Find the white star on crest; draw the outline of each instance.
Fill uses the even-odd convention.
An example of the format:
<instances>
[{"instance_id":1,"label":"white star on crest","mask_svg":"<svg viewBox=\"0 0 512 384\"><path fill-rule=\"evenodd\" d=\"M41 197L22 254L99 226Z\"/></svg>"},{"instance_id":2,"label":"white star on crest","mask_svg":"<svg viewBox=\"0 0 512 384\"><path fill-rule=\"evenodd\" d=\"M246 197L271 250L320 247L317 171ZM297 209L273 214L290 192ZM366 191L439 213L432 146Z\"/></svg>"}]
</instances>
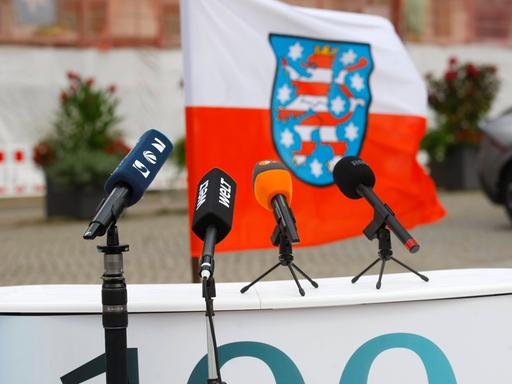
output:
<instances>
[{"instance_id":1,"label":"white star on crest","mask_svg":"<svg viewBox=\"0 0 512 384\"><path fill-rule=\"evenodd\" d=\"M338 114L345 110L345 101L339 96L338 96L332 100L331 103L331 107L332 111L336 114Z\"/></svg>"},{"instance_id":2,"label":"white star on crest","mask_svg":"<svg viewBox=\"0 0 512 384\"><path fill-rule=\"evenodd\" d=\"M360 73L356 73L356 74L352 76L350 80L351 82L351 86L356 90L359 92L363 89L365 88L364 82L363 78L358 74Z\"/></svg>"},{"instance_id":3,"label":"white star on crest","mask_svg":"<svg viewBox=\"0 0 512 384\"><path fill-rule=\"evenodd\" d=\"M356 127L352 122L346 127L345 128L345 139L346 137L349 141L353 141L358 138L359 134L358 133L358 127Z\"/></svg>"},{"instance_id":4,"label":"white star on crest","mask_svg":"<svg viewBox=\"0 0 512 384\"><path fill-rule=\"evenodd\" d=\"M285 84L280 88L279 87L277 99L283 104L289 100L291 95L291 89L287 86L289 85Z\"/></svg>"},{"instance_id":5,"label":"white star on crest","mask_svg":"<svg viewBox=\"0 0 512 384\"><path fill-rule=\"evenodd\" d=\"M287 148L294 144L294 140L292 132L287 128L281 133L281 138L280 143L286 147Z\"/></svg>"},{"instance_id":6,"label":"white star on crest","mask_svg":"<svg viewBox=\"0 0 512 384\"><path fill-rule=\"evenodd\" d=\"M328 170L332 173L334 168L337 163L342 157L343 156L333 156L327 163Z\"/></svg>"},{"instance_id":7,"label":"white star on crest","mask_svg":"<svg viewBox=\"0 0 512 384\"><path fill-rule=\"evenodd\" d=\"M350 50L344 53L343 54L340 60L345 66L346 66L353 63L355 60L357 56L353 50L351 48Z\"/></svg>"},{"instance_id":8,"label":"white star on crest","mask_svg":"<svg viewBox=\"0 0 512 384\"><path fill-rule=\"evenodd\" d=\"M312 175L316 177L317 178L321 176L323 174L322 165L316 158L310 163L310 166Z\"/></svg>"},{"instance_id":9,"label":"white star on crest","mask_svg":"<svg viewBox=\"0 0 512 384\"><path fill-rule=\"evenodd\" d=\"M295 44L289 47L289 51L288 56L294 61L302 57L303 48L298 41Z\"/></svg>"},{"instance_id":10,"label":"white star on crest","mask_svg":"<svg viewBox=\"0 0 512 384\"><path fill-rule=\"evenodd\" d=\"M41 7L47 5L48 1L49 0L23 0L26 5L28 8L29 12L33 13L39 9Z\"/></svg>"}]
</instances>

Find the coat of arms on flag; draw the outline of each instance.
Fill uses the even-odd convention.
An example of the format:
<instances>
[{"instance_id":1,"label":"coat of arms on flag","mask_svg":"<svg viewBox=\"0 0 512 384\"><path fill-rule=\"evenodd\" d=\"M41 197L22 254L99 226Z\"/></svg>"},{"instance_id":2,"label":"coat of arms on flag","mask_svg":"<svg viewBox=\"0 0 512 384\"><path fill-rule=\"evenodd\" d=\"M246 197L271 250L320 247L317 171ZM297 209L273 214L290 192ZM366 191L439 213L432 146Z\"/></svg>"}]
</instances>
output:
<instances>
[{"instance_id":1,"label":"coat of arms on flag","mask_svg":"<svg viewBox=\"0 0 512 384\"><path fill-rule=\"evenodd\" d=\"M370 45L362 43L324 40L284 35L270 34L269 39L277 60L277 64L271 104L273 141L281 158L300 180L318 186L333 184L332 170L337 161L346 156L359 154L365 137L369 106L371 102L370 77L373 67Z\"/></svg>"}]
</instances>

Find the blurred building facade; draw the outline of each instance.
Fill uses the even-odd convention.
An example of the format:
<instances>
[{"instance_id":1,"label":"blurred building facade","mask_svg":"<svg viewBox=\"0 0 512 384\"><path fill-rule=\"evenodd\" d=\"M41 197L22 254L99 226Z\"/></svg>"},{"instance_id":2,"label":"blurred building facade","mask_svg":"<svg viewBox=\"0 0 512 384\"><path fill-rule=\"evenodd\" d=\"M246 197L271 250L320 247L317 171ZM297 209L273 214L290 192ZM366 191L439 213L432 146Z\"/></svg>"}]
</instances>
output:
<instances>
[{"instance_id":1,"label":"blurred building facade","mask_svg":"<svg viewBox=\"0 0 512 384\"><path fill-rule=\"evenodd\" d=\"M182 56L179 48L180 36L179 0L0 0L0 146L0 198L39 195L44 193L44 178L42 172L33 164L31 153L33 145L51 129L61 90L68 86L65 75L69 69L88 77L95 77L99 85L117 84L121 96L120 112L123 117L122 128L132 143L149 127L156 127L175 139L185 135L184 102L182 84ZM375 14L389 19L405 41L412 60L422 75L428 72L443 74L449 57L456 56L461 62L490 63L497 65L502 87L492 111L497 113L510 106L512 96L512 25L512 0L285 0L288 4L303 6ZM153 186L167 186L172 177L161 171ZM123 47L129 49L109 49Z\"/></svg>"},{"instance_id":2,"label":"blurred building facade","mask_svg":"<svg viewBox=\"0 0 512 384\"><path fill-rule=\"evenodd\" d=\"M42 45L107 48L112 47L136 47L141 46L164 47L175 47L179 45L179 0L0 0L0 43L23 45Z\"/></svg>"},{"instance_id":3,"label":"blurred building facade","mask_svg":"<svg viewBox=\"0 0 512 384\"><path fill-rule=\"evenodd\" d=\"M163 48L178 47L180 42L179 29L179 0L0 0L0 43L7 44L66 46L87 47L142 47L147 46ZM304 6L380 15L391 20L400 34L405 40L422 43L447 44L460 44L480 42L504 45L512 45L512 0L285 0L289 4Z\"/></svg>"}]
</instances>

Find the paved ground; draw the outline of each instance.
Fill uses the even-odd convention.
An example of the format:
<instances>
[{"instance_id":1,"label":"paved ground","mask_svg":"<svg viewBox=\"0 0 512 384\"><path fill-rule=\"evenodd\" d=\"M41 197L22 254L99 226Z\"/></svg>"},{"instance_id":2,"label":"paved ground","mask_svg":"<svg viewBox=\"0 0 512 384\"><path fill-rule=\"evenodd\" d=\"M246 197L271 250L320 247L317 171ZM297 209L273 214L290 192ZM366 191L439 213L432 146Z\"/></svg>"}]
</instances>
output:
<instances>
[{"instance_id":1,"label":"paved ground","mask_svg":"<svg viewBox=\"0 0 512 384\"><path fill-rule=\"evenodd\" d=\"M85 222L55 221L46 222L41 198L18 200L0 200L0 285L63 283L98 283L103 269L103 257L95 251L95 242L85 242L81 237L86 226ZM421 253L414 255L406 254L396 240L395 255L420 270L483 267L512 267L512 229L502 209L493 205L479 192L440 193L440 198L448 212L447 217L438 223L416 228L413 232L422 246ZM168 283L189 282L191 277L188 244L188 222L186 213L184 193L148 193L143 201L131 209L122 224L122 237L129 240L131 251L125 256L125 273L129 283ZM297 263L314 277L346 276L356 274L375 258L376 245L361 237L322 246L298 249L295 253ZM217 255L216 277L218 281L248 281L277 261L276 251L252 251ZM289 273L283 267L272 274L273 279L289 279ZM401 271L400 267L391 265L386 268L390 271Z\"/></svg>"}]
</instances>

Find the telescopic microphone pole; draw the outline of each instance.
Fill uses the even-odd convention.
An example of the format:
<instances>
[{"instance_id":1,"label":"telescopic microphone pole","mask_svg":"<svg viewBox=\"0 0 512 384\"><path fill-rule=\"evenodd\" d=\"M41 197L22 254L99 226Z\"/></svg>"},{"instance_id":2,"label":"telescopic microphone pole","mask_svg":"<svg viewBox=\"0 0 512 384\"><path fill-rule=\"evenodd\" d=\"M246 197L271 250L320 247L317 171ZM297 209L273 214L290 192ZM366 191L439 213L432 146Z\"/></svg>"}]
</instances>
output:
<instances>
[{"instance_id":1,"label":"telescopic microphone pole","mask_svg":"<svg viewBox=\"0 0 512 384\"><path fill-rule=\"evenodd\" d=\"M103 307L102 316L102 320L105 336L106 380L107 384L125 384L129 383L128 379L127 358L127 329L128 323L127 300L127 292L125 278L123 274L123 253L129 250L129 245L120 245L119 240L117 227L115 224L110 226L107 232L107 240L105 246L97 246L98 251L104 254L104 273L102 277L102 303Z\"/></svg>"},{"instance_id":2,"label":"telescopic microphone pole","mask_svg":"<svg viewBox=\"0 0 512 384\"><path fill-rule=\"evenodd\" d=\"M200 239L204 241L199 274L202 280L202 293L206 306L207 353L208 369L208 384L227 384L222 381L214 323L214 315L213 299L216 295L214 273L215 263L214 259L215 245L226 237L231 230L233 217L236 191L236 183L232 178L220 169L214 168L207 173L199 182L194 215L192 225L192 230Z\"/></svg>"},{"instance_id":3,"label":"telescopic microphone pole","mask_svg":"<svg viewBox=\"0 0 512 384\"><path fill-rule=\"evenodd\" d=\"M140 138L138 143L121 162L106 182L105 189L109 196L102 201L96 214L83 236L87 241L107 234L106 245L96 247L104 256L104 272L102 276L102 320L105 336L106 384L129 384L127 364L127 328L128 324L127 291L123 263L123 253L129 250L129 245L120 245L117 225L117 221L125 209L139 201L150 184L168 157L172 149L172 144L166 136L155 130L149 130Z\"/></svg>"},{"instance_id":4,"label":"telescopic microphone pole","mask_svg":"<svg viewBox=\"0 0 512 384\"><path fill-rule=\"evenodd\" d=\"M213 299L216 295L215 280L213 275L214 269L214 251L217 232L215 226L209 226L206 233L204 244L200 275L202 282L202 295L205 300L205 304L206 308L205 312L206 322L207 345L208 379L207 384L227 384L222 381L218 352L218 348L215 331L214 320L215 313L214 312Z\"/></svg>"}]
</instances>

